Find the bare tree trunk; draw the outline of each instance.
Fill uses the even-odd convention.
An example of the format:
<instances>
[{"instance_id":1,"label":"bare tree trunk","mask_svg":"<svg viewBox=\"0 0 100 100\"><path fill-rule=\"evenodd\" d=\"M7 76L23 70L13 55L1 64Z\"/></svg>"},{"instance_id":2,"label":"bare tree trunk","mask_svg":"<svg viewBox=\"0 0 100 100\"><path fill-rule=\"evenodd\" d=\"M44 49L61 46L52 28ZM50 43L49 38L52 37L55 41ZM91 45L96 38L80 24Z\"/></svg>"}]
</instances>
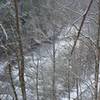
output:
<instances>
[{"instance_id":1,"label":"bare tree trunk","mask_svg":"<svg viewBox=\"0 0 100 100\"><path fill-rule=\"evenodd\" d=\"M17 34L17 39L19 46L19 61L20 59L19 63L20 62L19 66L20 64L19 69L19 77L20 83L22 94L23 100L26 100L26 95L25 86L24 73L24 57L22 44L20 30L19 22L18 9L18 1L16 0L14 0L15 7L16 15L16 26L17 30L16 28Z\"/></svg>"},{"instance_id":2,"label":"bare tree trunk","mask_svg":"<svg viewBox=\"0 0 100 100\"><path fill-rule=\"evenodd\" d=\"M53 76L52 85L53 91L52 89L53 95L53 99L51 100L56 100L56 95L55 82L55 68L56 66L55 61L56 63L55 58L55 32L54 30L53 37Z\"/></svg>"},{"instance_id":3,"label":"bare tree trunk","mask_svg":"<svg viewBox=\"0 0 100 100\"><path fill-rule=\"evenodd\" d=\"M42 66L42 81L43 87L42 88L43 92L43 96L42 100L46 100L46 94L47 90L46 92L46 86L44 74L44 68Z\"/></svg>"},{"instance_id":4,"label":"bare tree trunk","mask_svg":"<svg viewBox=\"0 0 100 100\"><path fill-rule=\"evenodd\" d=\"M99 60L97 56L96 60L95 71L95 100L99 100L97 99L98 97L98 81L99 69ZM98 50L97 51L98 53Z\"/></svg>"},{"instance_id":5,"label":"bare tree trunk","mask_svg":"<svg viewBox=\"0 0 100 100\"><path fill-rule=\"evenodd\" d=\"M98 6L98 10L99 14L98 17L98 28L97 41L97 47L96 56L96 60L95 73L95 100L100 100L100 98L98 98L98 84L99 72L99 68L100 54L100 0L99 0ZM99 95L100 95L100 94L99 93Z\"/></svg>"},{"instance_id":6,"label":"bare tree trunk","mask_svg":"<svg viewBox=\"0 0 100 100\"><path fill-rule=\"evenodd\" d=\"M36 70L36 90L37 96L37 100L39 100L39 92L38 85L39 87L38 81L39 69L39 59L37 59L37 63Z\"/></svg>"},{"instance_id":7,"label":"bare tree trunk","mask_svg":"<svg viewBox=\"0 0 100 100\"><path fill-rule=\"evenodd\" d=\"M9 73L11 82L11 84L15 98L15 100L19 100L18 99L15 87L13 82L12 73L12 67L9 63L8 65L9 69Z\"/></svg>"},{"instance_id":8,"label":"bare tree trunk","mask_svg":"<svg viewBox=\"0 0 100 100\"><path fill-rule=\"evenodd\" d=\"M77 100L79 100L79 80L80 79L76 78L76 83L77 95Z\"/></svg>"},{"instance_id":9,"label":"bare tree trunk","mask_svg":"<svg viewBox=\"0 0 100 100\"><path fill-rule=\"evenodd\" d=\"M68 70L68 99L70 100L70 70Z\"/></svg>"},{"instance_id":10,"label":"bare tree trunk","mask_svg":"<svg viewBox=\"0 0 100 100\"><path fill-rule=\"evenodd\" d=\"M99 12L98 19L99 17L98 21L98 25L99 23L98 28L97 41L97 47L96 56L96 60L95 73L95 100L98 100L98 83L99 69L99 65L100 55L99 50L100 46L99 42L100 38L100 0L99 1L99 5L98 3L99 8Z\"/></svg>"}]
</instances>

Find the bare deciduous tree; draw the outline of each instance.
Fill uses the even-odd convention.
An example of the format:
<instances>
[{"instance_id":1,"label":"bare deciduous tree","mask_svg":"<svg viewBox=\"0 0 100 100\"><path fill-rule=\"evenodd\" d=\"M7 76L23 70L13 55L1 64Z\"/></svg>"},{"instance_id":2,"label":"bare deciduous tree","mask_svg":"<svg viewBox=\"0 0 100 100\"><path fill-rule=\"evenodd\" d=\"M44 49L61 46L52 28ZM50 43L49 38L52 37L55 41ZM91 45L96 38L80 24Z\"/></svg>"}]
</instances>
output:
<instances>
[{"instance_id":1,"label":"bare deciduous tree","mask_svg":"<svg viewBox=\"0 0 100 100\"><path fill-rule=\"evenodd\" d=\"M20 29L19 21L18 8L18 1L16 0L14 0L15 7L16 17L16 26L17 36L17 40L19 45L18 52L19 56L18 54L19 58L20 59L18 59L20 64L19 64L18 68L19 66L19 77L20 83L22 94L23 100L26 100L26 94L25 85L24 72L24 59L23 48L21 36Z\"/></svg>"}]
</instances>

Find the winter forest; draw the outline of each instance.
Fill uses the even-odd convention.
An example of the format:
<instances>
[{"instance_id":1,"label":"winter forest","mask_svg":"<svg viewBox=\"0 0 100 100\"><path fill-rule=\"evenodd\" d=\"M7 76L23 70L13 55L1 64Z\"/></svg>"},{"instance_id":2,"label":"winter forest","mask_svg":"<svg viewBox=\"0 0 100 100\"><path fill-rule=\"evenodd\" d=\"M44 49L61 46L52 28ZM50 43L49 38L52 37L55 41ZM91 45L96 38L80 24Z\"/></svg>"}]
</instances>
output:
<instances>
[{"instance_id":1,"label":"winter forest","mask_svg":"<svg viewBox=\"0 0 100 100\"><path fill-rule=\"evenodd\" d=\"M100 100L100 58L100 0L0 0L0 100Z\"/></svg>"}]
</instances>

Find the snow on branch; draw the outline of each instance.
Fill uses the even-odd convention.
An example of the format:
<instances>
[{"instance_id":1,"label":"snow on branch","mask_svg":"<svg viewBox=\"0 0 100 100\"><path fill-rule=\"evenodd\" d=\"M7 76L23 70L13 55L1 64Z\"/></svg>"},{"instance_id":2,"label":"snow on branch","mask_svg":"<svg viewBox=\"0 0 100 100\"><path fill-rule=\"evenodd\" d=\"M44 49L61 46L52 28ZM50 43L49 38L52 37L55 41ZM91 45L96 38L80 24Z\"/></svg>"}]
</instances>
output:
<instances>
[{"instance_id":1,"label":"snow on branch","mask_svg":"<svg viewBox=\"0 0 100 100\"><path fill-rule=\"evenodd\" d=\"M0 26L6 38L6 40L8 40L8 36L6 31L2 24L0 24Z\"/></svg>"}]
</instances>

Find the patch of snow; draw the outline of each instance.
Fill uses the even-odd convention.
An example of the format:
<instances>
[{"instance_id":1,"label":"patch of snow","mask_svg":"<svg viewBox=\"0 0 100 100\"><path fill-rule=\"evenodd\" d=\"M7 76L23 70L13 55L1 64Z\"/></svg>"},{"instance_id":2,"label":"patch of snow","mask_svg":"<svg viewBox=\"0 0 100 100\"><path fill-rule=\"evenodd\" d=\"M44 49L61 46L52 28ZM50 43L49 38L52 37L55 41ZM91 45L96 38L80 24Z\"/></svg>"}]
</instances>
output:
<instances>
[{"instance_id":1,"label":"patch of snow","mask_svg":"<svg viewBox=\"0 0 100 100\"><path fill-rule=\"evenodd\" d=\"M70 100L67 98L62 98L62 100ZM72 100L74 99L69 99Z\"/></svg>"},{"instance_id":2,"label":"patch of snow","mask_svg":"<svg viewBox=\"0 0 100 100\"><path fill-rule=\"evenodd\" d=\"M4 73L4 69L6 66L8 62L2 63L0 61L0 74L3 74Z\"/></svg>"}]
</instances>

